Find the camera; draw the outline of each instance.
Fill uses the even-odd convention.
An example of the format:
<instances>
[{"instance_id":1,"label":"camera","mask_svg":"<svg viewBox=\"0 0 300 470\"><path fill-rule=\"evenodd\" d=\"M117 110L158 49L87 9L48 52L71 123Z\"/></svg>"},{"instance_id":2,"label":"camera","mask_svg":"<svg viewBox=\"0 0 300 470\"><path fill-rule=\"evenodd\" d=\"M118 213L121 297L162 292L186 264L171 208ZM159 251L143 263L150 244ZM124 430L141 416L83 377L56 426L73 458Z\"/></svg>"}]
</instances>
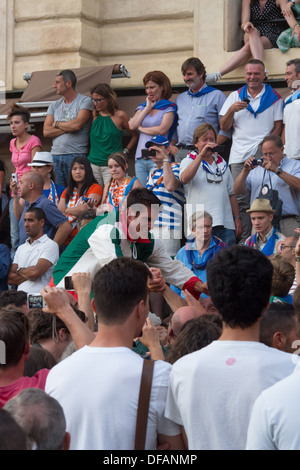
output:
<instances>
[{"instance_id":1,"label":"camera","mask_svg":"<svg viewBox=\"0 0 300 470\"><path fill-rule=\"evenodd\" d=\"M141 151L142 157L146 159L150 159L151 157L156 156L156 151L154 149L150 150L146 149L142 149Z\"/></svg>"},{"instance_id":2,"label":"camera","mask_svg":"<svg viewBox=\"0 0 300 470\"><path fill-rule=\"evenodd\" d=\"M65 290L74 290L73 282L72 281L72 277L70 276L66 276L64 279L64 284Z\"/></svg>"},{"instance_id":3,"label":"camera","mask_svg":"<svg viewBox=\"0 0 300 470\"><path fill-rule=\"evenodd\" d=\"M11 179L12 181L17 183L18 185L18 177L17 173L12 173L11 175Z\"/></svg>"},{"instance_id":4,"label":"camera","mask_svg":"<svg viewBox=\"0 0 300 470\"><path fill-rule=\"evenodd\" d=\"M252 162L252 165L255 166L262 166L263 162L263 158L256 158L258 159L254 159Z\"/></svg>"},{"instance_id":5,"label":"camera","mask_svg":"<svg viewBox=\"0 0 300 470\"><path fill-rule=\"evenodd\" d=\"M29 309L36 308L41 308L46 307L46 304L41 294L29 294L31 293L27 294L27 304Z\"/></svg>"}]
</instances>

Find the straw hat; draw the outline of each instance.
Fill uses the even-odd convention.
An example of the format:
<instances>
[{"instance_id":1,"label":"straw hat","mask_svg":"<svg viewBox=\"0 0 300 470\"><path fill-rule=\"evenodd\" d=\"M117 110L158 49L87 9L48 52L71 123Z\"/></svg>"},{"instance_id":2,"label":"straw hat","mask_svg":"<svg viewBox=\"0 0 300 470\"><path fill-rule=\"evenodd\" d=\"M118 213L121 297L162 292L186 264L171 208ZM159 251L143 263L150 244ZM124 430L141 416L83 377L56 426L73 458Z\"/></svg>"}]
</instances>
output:
<instances>
[{"instance_id":1,"label":"straw hat","mask_svg":"<svg viewBox=\"0 0 300 470\"><path fill-rule=\"evenodd\" d=\"M275 212L272 208L269 200L265 198L260 198L262 199L255 199L252 204L250 208L246 211L247 213L256 212L266 212L273 213Z\"/></svg>"}]
</instances>

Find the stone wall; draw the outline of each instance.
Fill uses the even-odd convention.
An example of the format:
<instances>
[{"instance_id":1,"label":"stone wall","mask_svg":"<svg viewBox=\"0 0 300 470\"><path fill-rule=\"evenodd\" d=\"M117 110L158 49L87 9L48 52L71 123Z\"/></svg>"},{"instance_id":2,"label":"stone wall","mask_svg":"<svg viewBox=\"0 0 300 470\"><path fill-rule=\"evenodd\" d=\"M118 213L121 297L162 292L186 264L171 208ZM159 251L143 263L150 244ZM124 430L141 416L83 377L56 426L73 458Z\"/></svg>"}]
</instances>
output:
<instances>
[{"instance_id":1,"label":"stone wall","mask_svg":"<svg viewBox=\"0 0 300 470\"><path fill-rule=\"evenodd\" d=\"M123 63L131 73L131 79L114 79L114 86L118 88L127 88L140 86L145 73L152 69L161 69L168 75L174 85L181 84L180 65L188 57L192 55L200 56L210 73L216 70L238 49L241 40L240 21L241 0L156 0L63 0L40 0L36 3L32 0L0 0L0 28L3 46L0 61L0 78L7 83L7 89L23 89L26 85L23 79L23 73L32 71ZM284 55L278 50L265 51L266 63L271 78L279 78L283 76L286 62L289 58L297 56L298 50L294 49ZM224 81L241 80L243 76L243 69L241 68L225 77Z\"/></svg>"},{"instance_id":2,"label":"stone wall","mask_svg":"<svg viewBox=\"0 0 300 470\"><path fill-rule=\"evenodd\" d=\"M23 73L42 70L92 66L120 63L125 65L131 74L130 78L113 80L113 87L129 89L142 86L142 78L148 71L156 69L163 70L170 78L174 86L183 84L180 69L183 60L193 55L200 57L206 66L208 72L216 71L238 48L241 40L240 19L241 0L146 0L44 0L0 0L0 29L1 33L0 80L5 83L7 90L22 90L27 86L23 78ZM286 61L298 56L299 50L294 48L283 55L279 50L273 49L265 52L265 62L271 78L283 78ZM8 147L9 135L0 134L0 156L10 168L10 157ZM243 81L243 68L239 68L224 78L224 81ZM37 132L41 133L41 123Z\"/></svg>"}]
</instances>

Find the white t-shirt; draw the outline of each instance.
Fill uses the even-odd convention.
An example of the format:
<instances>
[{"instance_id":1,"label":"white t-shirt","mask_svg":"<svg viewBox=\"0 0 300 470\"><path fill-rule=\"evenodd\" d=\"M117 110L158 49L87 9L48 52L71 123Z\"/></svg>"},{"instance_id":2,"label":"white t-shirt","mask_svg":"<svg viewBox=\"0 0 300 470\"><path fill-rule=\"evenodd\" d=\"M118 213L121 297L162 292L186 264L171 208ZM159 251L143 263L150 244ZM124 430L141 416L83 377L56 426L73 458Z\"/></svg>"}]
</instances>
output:
<instances>
[{"instance_id":1,"label":"white t-shirt","mask_svg":"<svg viewBox=\"0 0 300 470\"><path fill-rule=\"evenodd\" d=\"M299 398L300 386L300 372L299 365L297 365L293 374L284 379L261 393L254 404L251 416L248 430L246 450L300 450L300 433L299 426L300 404Z\"/></svg>"},{"instance_id":2,"label":"white t-shirt","mask_svg":"<svg viewBox=\"0 0 300 470\"><path fill-rule=\"evenodd\" d=\"M246 109L239 111L234 114L232 139L232 143L229 160L229 164L242 163L252 156L256 153L259 145L265 137L270 134L274 126L275 121L283 120L283 103L281 99L261 113L257 114L256 119L253 114ZM241 101L238 91L233 91L227 98L221 110L220 115L224 116L232 105L237 101ZM262 90L254 99L248 92L248 97L250 104L254 111L257 111L262 96L265 90L265 85Z\"/></svg>"},{"instance_id":3,"label":"white t-shirt","mask_svg":"<svg viewBox=\"0 0 300 470\"><path fill-rule=\"evenodd\" d=\"M36 265L39 259L44 259L52 263L50 267L40 278L35 281L28 280L22 283L18 287L18 289L28 293L39 293L50 282L55 264L56 264L59 258L59 247L57 243L52 240L45 234L31 244L30 244L28 240L23 244L18 247L12 264L17 264L19 268L26 268Z\"/></svg>"},{"instance_id":4,"label":"white t-shirt","mask_svg":"<svg viewBox=\"0 0 300 470\"><path fill-rule=\"evenodd\" d=\"M215 341L208 346L196 352L183 357L174 364L170 376L170 382L165 415L184 427L188 440L189 450L245 450L247 430L253 404L255 400L262 391L293 372L295 365L292 359L293 355L268 347L261 343L255 342L233 341Z\"/></svg>"},{"instance_id":5,"label":"white t-shirt","mask_svg":"<svg viewBox=\"0 0 300 470\"><path fill-rule=\"evenodd\" d=\"M45 389L47 393L56 398L63 408L67 423L67 430L71 435L71 450L134 450L134 443L137 409L143 360L139 355L127 348L123 347L99 348L86 346L65 359L53 368L48 375ZM146 441L146 449L156 449L157 433L172 436L180 434L180 427L164 417L164 411L169 375L172 366L164 361L155 361Z\"/></svg>"},{"instance_id":6,"label":"white t-shirt","mask_svg":"<svg viewBox=\"0 0 300 470\"><path fill-rule=\"evenodd\" d=\"M200 166L197 172L193 178L189 183L184 185L184 189L186 197L186 203L187 221L193 213L200 211L206 211L213 217L213 227L218 226L224 226L225 228L235 230L235 226L232 211L230 200L229 196L233 195L233 177L228 166L222 177L222 181L218 183L209 183L207 180L207 172ZM189 155L195 155L197 152L190 152L188 156L182 160L180 167L180 176L183 172L194 160ZM209 166L213 173L216 173L217 166L215 160L214 163ZM203 204L203 207L198 206Z\"/></svg>"},{"instance_id":7,"label":"white t-shirt","mask_svg":"<svg viewBox=\"0 0 300 470\"><path fill-rule=\"evenodd\" d=\"M285 143L284 150L287 157L293 159L300 159L300 99L297 99L285 106L284 111L285 137ZM299 94L300 90L298 89L294 93ZM289 95L285 101L287 101L290 97Z\"/></svg>"}]
</instances>

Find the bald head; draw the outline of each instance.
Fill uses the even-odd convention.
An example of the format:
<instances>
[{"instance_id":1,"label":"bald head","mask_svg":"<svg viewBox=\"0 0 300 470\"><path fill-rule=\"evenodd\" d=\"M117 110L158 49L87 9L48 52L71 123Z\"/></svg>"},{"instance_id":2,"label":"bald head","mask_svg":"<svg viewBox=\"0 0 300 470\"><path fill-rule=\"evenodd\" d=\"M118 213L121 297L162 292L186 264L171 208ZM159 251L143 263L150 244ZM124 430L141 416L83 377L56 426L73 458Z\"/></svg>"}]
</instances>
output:
<instances>
[{"instance_id":1,"label":"bald head","mask_svg":"<svg viewBox=\"0 0 300 470\"><path fill-rule=\"evenodd\" d=\"M25 173L25 176L27 183L32 184L34 184L35 188L41 190L39 189L43 190L43 187L44 183L43 178L38 174L32 171Z\"/></svg>"},{"instance_id":2,"label":"bald head","mask_svg":"<svg viewBox=\"0 0 300 470\"><path fill-rule=\"evenodd\" d=\"M187 321L198 317L203 314L203 312L199 304L199 308L195 306L186 306L178 308L174 313L171 320L169 333L170 339L173 342L180 332L183 326Z\"/></svg>"},{"instance_id":3,"label":"bald head","mask_svg":"<svg viewBox=\"0 0 300 470\"><path fill-rule=\"evenodd\" d=\"M19 184L20 196L27 201L31 202L37 198L37 197L43 193L43 188L44 182L42 177L33 171L25 172L21 177Z\"/></svg>"}]
</instances>

